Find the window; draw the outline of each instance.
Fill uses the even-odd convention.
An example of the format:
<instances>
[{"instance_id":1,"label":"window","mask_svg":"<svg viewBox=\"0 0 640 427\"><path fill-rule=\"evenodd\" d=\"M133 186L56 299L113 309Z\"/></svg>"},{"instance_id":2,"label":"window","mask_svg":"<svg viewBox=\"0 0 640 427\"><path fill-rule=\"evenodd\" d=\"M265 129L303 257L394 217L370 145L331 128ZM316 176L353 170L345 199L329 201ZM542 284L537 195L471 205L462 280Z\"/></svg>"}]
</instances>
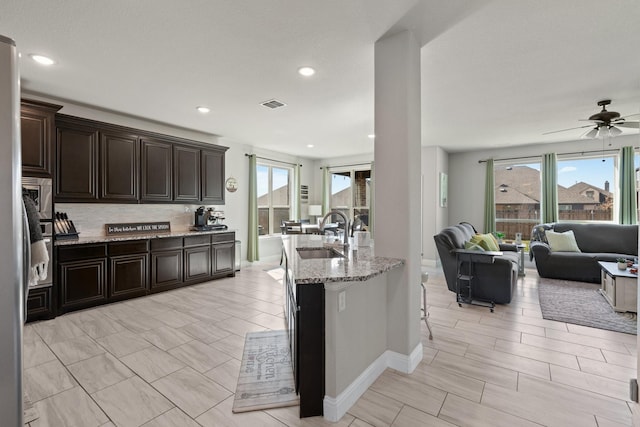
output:
<instances>
[{"instance_id":1,"label":"window","mask_svg":"<svg viewBox=\"0 0 640 427\"><path fill-rule=\"evenodd\" d=\"M280 225L282 221L289 220L291 212L292 187L291 183L293 172L291 168L273 166L268 164L258 163L256 167L257 171L257 195L259 235L265 235L279 233L281 232Z\"/></svg>"},{"instance_id":2,"label":"window","mask_svg":"<svg viewBox=\"0 0 640 427\"><path fill-rule=\"evenodd\" d=\"M601 156L594 158L559 158L557 164L559 221L614 221L613 210L615 199L615 183L616 156L609 155L605 157Z\"/></svg>"},{"instance_id":3,"label":"window","mask_svg":"<svg viewBox=\"0 0 640 427\"><path fill-rule=\"evenodd\" d=\"M341 170L331 171L330 176L330 208L341 211L359 226L366 229L369 225L369 214L371 194L370 182L371 178L371 169L363 170Z\"/></svg>"},{"instance_id":4,"label":"window","mask_svg":"<svg viewBox=\"0 0 640 427\"><path fill-rule=\"evenodd\" d=\"M495 163L494 168L494 190L496 221L496 231L504 233L507 240L515 240L517 233L521 233L523 240L528 240L533 226L540 222L540 204L541 194L540 171L540 162L519 164Z\"/></svg>"}]
</instances>

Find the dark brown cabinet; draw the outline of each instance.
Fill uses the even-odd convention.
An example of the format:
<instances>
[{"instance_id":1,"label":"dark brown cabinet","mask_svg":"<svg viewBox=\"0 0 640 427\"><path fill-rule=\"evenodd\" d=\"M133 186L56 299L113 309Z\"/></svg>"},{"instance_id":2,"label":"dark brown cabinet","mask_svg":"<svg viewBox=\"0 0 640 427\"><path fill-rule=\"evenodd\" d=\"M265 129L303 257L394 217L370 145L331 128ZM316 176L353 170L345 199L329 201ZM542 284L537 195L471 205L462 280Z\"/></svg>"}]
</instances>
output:
<instances>
[{"instance_id":1,"label":"dark brown cabinet","mask_svg":"<svg viewBox=\"0 0 640 427\"><path fill-rule=\"evenodd\" d=\"M136 203L139 197L139 140L137 136L122 132L112 131L102 131L100 135L100 187L99 198L105 201L124 202L132 202Z\"/></svg>"},{"instance_id":2,"label":"dark brown cabinet","mask_svg":"<svg viewBox=\"0 0 640 427\"><path fill-rule=\"evenodd\" d=\"M22 152L22 176L40 177L52 178L52 162L55 133L55 114L62 106L35 101L27 100L22 100L21 107L21 142Z\"/></svg>"},{"instance_id":3,"label":"dark brown cabinet","mask_svg":"<svg viewBox=\"0 0 640 427\"><path fill-rule=\"evenodd\" d=\"M200 149L178 145L173 145L173 184L174 188L173 201L191 202L196 203L200 201L201 197L200 180L201 180L200 169Z\"/></svg>"},{"instance_id":4,"label":"dark brown cabinet","mask_svg":"<svg viewBox=\"0 0 640 427\"><path fill-rule=\"evenodd\" d=\"M212 248L213 270L213 275L223 275L226 273L235 273L235 233L220 233L212 235Z\"/></svg>"},{"instance_id":5,"label":"dark brown cabinet","mask_svg":"<svg viewBox=\"0 0 640 427\"><path fill-rule=\"evenodd\" d=\"M148 294L147 293L149 288L148 273L148 240L142 240L138 241L129 241L109 243L108 247L109 259L109 283L108 296L110 301L114 301Z\"/></svg>"},{"instance_id":6,"label":"dark brown cabinet","mask_svg":"<svg viewBox=\"0 0 640 427\"><path fill-rule=\"evenodd\" d=\"M221 150L203 150L201 154L202 168L202 202L209 204L225 204L224 182L225 178L225 152Z\"/></svg>"},{"instance_id":7,"label":"dark brown cabinet","mask_svg":"<svg viewBox=\"0 0 640 427\"><path fill-rule=\"evenodd\" d=\"M141 199L145 202L172 202L172 143L149 139L142 139L141 143L142 175L141 184L142 182Z\"/></svg>"},{"instance_id":8,"label":"dark brown cabinet","mask_svg":"<svg viewBox=\"0 0 640 427\"><path fill-rule=\"evenodd\" d=\"M51 285L46 287L36 288L30 288L27 299L27 321L43 320L55 317L55 313L53 312L52 291Z\"/></svg>"},{"instance_id":9,"label":"dark brown cabinet","mask_svg":"<svg viewBox=\"0 0 640 427\"><path fill-rule=\"evenodd\" d=\"M195 280L201 281L211 277L212 272L211 243L211 237L207 233L206 235L192 236L184 238L184 282L191 282Z\"/></svg>"},{"instance_id":10,"label":"dark brown cabinet","mask_svg":"<svg viewBox=\"0 0 640 427\"><path fill-rule=\"evenodd\" d=\"M82 245L58 248L58 278L60 314L68 311L97 305L107 301L106 271L107 261L106 244Z\"/></svg>"},{"instance_id":11,"label":"dark brown cabinet","mask_svg":"<svg viewBox=\"0 0 640 427\"><path fill-rule=\"evenodd\" d=\"M183 261L182 238L165 238L161 239L155 239L151 240L151 261L150 290L153 292L161 290L171 289L181 285L183 281L182 273L183 269Z\"/></svg>"},{"instance_id":12,"label":"dark brown cabinet","mask_svg":"<svg viewBox=\"0 0 640 427\"><path fill-rule=\"evenodd\" d=\"M67 123L63 121L58 121L57 125L55 197L57 201L94 201L98 198L97 186L98 132L96 128Z\"/></svg>"}]
</instances>

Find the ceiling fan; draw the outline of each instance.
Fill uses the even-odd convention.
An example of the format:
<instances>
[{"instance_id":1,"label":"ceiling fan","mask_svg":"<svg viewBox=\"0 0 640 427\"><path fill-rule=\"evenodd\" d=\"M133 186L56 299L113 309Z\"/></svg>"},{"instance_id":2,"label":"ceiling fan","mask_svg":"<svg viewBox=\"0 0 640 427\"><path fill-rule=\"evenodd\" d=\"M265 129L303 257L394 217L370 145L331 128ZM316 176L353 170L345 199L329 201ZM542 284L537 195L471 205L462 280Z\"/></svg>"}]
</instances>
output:
<instances>
[{"instance_id":1,"label":"ceiling fan","mask_svg":"<svg viewBox=\"0 0 640 427\"><path fill-rule=\"evenodd\" d=\"M619 113L614 111L607 111L606 106L611 104L611 100L602 100L597 102L597 105L602 107L601 111L591 116L587 119L582 119L579 121L588 121L593 123L587 125L566 129L542 133L544 135L584 128L592 128L581 136L581 138L595 138L609 136L614 137L622 133L619 127L634 128L640 128L640 122L636 121L626 121L628 117L636 116L640 114L633 114L622 118Z\"/></svg>"}]
</instances>

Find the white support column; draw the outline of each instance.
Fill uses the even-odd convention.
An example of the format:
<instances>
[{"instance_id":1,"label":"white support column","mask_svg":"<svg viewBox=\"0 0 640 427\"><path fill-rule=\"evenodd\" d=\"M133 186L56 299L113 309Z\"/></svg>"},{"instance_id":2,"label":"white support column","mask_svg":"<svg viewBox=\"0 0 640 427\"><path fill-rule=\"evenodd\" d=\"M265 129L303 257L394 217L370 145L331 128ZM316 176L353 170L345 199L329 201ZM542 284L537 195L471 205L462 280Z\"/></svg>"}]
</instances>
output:
<instances>
[{"instance_id":1,"label":"white support column","mask_svg":"<svg viewBox=\"0 0 640 427\"><path fill-rule=\"evenodd\" d=\"M378 40L375 45L375 207L375 255L402 258L406 260L405 267L390 271L387 295L387 348L400 355L413 356L413 361L403 370L411 371L422 357L422 351L417 355L417 347L421 346L420 337L420 253L421 249L420 220L421 139L420 104L421 91L420 78L420 48L411 31L404 31Z\"/></svg>"}]
</instances>

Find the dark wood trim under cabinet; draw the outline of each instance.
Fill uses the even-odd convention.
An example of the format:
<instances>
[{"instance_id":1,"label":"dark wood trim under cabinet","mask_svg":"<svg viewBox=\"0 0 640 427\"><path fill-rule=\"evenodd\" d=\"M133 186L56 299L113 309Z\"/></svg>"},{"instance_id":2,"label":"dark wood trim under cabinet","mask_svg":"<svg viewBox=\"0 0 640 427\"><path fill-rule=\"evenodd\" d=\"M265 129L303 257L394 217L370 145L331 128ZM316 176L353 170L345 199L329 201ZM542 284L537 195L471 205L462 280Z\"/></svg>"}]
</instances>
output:
<instances>
[{"instance_id":1,"label":"dark wood trim under cabinet","mask_svg":"<svg viewBox=\"0 0 640 427\"><path fill-rule=\"evenodd\" d=\"M61 106L43 102L23 99L21 102L21 128L22 176L52 178L52 160L54 148L54 141L56 133L55 128L55 113L63 107Z\"/></svg>"}]
</instances>

